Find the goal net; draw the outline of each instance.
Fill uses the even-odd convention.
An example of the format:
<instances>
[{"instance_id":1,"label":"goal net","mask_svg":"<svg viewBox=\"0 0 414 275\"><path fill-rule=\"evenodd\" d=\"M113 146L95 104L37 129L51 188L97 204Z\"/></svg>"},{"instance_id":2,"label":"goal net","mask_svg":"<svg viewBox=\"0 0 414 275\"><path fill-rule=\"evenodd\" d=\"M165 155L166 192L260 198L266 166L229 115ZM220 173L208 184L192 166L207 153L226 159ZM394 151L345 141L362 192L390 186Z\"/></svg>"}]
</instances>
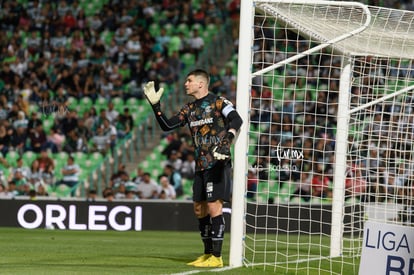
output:
<instances>
[{"instance_id":1,"label":"goal net","mask_svg":"<svg viewBox=\"0 0 414 275\"><path fill-rule=\"evenodd\" d=\"M246 123L236 144L230 264L237 266L240 261L243 265L270 270L282 274L357 274L361 252L363 227L366 220L410 226L414 224L413 157L414 117L413 113L414 65L414 12L369 6L354 2L318 1L285 1L242 1L239 49L237 105Z\"/></svg>"}]
</instances>

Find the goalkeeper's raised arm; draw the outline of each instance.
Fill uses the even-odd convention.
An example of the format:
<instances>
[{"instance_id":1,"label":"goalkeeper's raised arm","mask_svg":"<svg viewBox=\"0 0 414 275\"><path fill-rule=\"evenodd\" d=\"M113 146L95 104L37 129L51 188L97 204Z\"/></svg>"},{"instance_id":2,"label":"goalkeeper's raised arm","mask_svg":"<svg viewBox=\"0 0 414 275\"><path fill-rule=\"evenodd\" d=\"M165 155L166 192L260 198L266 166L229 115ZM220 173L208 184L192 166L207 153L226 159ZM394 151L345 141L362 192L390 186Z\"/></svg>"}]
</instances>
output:
<instances>
[{"instance_id":1,"label":"goalkeeper's raised arm","mask_svg":"<svg viewBox=\"0 0 414 275\"><path fill-rule=\"evenodd\" d=\"M160 126L163 131L169 131L179 127L184 126L185 122L177 115L170 118L167 118L161 110L160 100L164 91L162 87L156 93L155 89L155 85L153 81L147 83L144 87L144 94L148 101L150 103L155 114L155 116Z\"/></svg>"},{"instance_id":2,"label":"goalkeeper's raised arm","mask_svg":"<svg viewBox=\"0 0 414 275\"><path fill-rule=\"evenodd\" d=\"M155 90L153 82L147 83L144 88L144 93L147 99L152 106L157 120L160 126L165 132L188 124L193 139L196 169L193 185L194 212L199 222L199 228L204 247L204 254L188 264L198 267L223 267L221 252L225 226L222 211L223 201L230 201L231 158L230 153L230 147L242 124L242 120L232 103L225 98L214 94L209 91L210 76L206 71L198 69L188 73L184 86L187 94L195 99L186 104L172 117L168 118L162 113L160 101L164 89Z\"/></svg>"}]
</instances>

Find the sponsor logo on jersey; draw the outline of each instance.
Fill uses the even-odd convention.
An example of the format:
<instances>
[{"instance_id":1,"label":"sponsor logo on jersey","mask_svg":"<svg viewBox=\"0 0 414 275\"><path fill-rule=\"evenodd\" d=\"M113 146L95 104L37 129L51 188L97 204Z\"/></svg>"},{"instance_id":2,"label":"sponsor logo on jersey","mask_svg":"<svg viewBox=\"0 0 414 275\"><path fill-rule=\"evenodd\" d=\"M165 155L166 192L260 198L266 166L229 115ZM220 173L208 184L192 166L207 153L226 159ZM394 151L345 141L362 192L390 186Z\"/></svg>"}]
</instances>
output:
<instances>
[{"instance_id":1,"label":"sponsor logo on jersey","mask_svg":"<svg viewBox=\"0 0 414 275\"><path fill-rule=\"evenodd\" d=\"M190 127L194 127L213 123L213 118L207 118L203 119L195 121L190 122Z\"/></svg>"}]
</instances>

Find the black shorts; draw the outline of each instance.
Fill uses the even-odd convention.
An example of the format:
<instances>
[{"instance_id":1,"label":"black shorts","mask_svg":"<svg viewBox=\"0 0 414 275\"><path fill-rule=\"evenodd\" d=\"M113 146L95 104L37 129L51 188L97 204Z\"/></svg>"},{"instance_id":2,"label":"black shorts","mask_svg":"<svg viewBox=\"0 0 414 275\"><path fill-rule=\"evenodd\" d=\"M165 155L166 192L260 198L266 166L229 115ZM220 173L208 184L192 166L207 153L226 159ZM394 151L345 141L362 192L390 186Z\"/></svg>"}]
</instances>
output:
<instances>
[{"instance_id":1,"label":"black shorts","mask_svg":"<svg viewBox=\"0 0 414 275\"><path fill-rule=\"evenodd\" d=\"M232 169L231 162L229 161L225 163L219 162L214 166L210 169L205 170L196 172L193 184L193 201L196 202L206 201L211 202L218 200L229 202L231 197L231 181Z\"/></svg>"}]
</instances>

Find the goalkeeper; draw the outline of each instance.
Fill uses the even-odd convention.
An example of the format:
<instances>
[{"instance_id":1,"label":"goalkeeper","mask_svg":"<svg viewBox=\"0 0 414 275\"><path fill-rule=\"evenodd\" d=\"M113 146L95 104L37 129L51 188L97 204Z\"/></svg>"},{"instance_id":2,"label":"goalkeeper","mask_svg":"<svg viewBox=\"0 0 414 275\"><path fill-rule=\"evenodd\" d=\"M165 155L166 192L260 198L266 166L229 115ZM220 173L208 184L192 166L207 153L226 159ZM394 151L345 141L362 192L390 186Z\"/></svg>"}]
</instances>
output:
<instances>
[{"instance_id":1,"label":"goalkeeper","mask_svg":"<svg viewBox=\"0 0 414 275\"><path fill-rule=\"evenodd\" d=\"M161 110L160 101L163 91L162 87L156 93L153 82L148 82L144 88L144 93L153 108L156 118L162 130L167 131L187 125L191 132L195 148L196 170L193 186L194 213L198 219L200 233L204 246L204 254L188 264L197 267L222 267L223 263L221 254L225 225L222 210L224 201L230 201L231 175L230 147L238 131L242 124L242 120L231 102L223 97L215 95L209 92L209 76L206 71L198 69L188 73L184 86L186 94L195 98L192 102L185 104L177 114L167 118Z\"/></svg>"}]
</instances>

